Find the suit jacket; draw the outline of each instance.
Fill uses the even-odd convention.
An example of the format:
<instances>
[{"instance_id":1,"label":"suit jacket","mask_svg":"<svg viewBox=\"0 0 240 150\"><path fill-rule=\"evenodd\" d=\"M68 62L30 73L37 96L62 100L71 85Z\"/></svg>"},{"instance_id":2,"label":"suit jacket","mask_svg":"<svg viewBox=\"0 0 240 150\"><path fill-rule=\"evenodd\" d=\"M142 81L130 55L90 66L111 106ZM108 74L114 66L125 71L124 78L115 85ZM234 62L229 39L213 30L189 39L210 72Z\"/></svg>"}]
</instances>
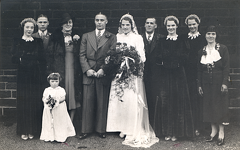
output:
<instances>
[{"instance_id":1,"label":"suit jacket","mask_svg":"<svg viewBox=\"0 0 240 150\"><path fill-rule=\"evenodd\" d=\"M96 35L95 30L94 31L83 34L81 43L80 48L80 62L82 67L83 75L83 84L90 84L94 82L94 78L92 77L87 77L86 72L87 70L92 69L96 71L96 73L99 69L103 69L105 73L105 67L106 67L105 63L105 59L109 50L114 49L116 48L116 44L117 40L115 35L107 31L104 32L100 39L100 41L98 45L97 43L97 39ZM107 74L105 77L101 78L102 81L111 83L111 81L109 81L106 79L110 77Z\"/></svg>"},{"instance_id":2,"label":"suit jacket","mask_svg":"<svg viewBox=\"0 0 240 150\"><path fill-rule=\"evenodd\" d=\"M145 54L146 58L144 75L145 77L152 74L152 71L154 71L152 67L154 67L155 64L156 66L156 64L158 53L160 53L160 48L159 43L160 45L160 40L164 37L166 36L156 33L154 33L152 40L150 44L149 43L146 37L146 33L142 34L143 39L145 47L144 46L145 50Z\"/></svg>"},{"instance_id":3,"label":"suit jacket","mask_svg":"<svg viewBox=\"0 0 240 150\"><path fill-rule=\"evenodd\" d=\"M47 50L48 45L51 33L49 32L47 32L46 36L45 36L42 38L44 50ZM35 33L31 35L36 38L41 38L41 37L38 32Z\"/></svg>"}]
</instances>

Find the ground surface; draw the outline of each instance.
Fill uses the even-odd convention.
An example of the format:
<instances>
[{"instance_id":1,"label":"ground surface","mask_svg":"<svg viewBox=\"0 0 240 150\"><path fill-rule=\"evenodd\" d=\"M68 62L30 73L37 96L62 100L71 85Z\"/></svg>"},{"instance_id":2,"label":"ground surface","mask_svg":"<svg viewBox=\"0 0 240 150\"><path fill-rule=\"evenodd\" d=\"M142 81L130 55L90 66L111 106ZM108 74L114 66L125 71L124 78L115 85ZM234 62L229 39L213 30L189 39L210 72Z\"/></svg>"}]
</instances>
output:
<instances>
[{"instance_id":1,"label":"ground surface","mask_svg":"<svg viewBox=\"0 0 240 150\"><path fill-rule=\"evenodd\" d=\"M45 142L40 140L36 137L32 140L23 141L20 137L16 135L16 122L9 122L3 121L7 119L0 118L0 150L60 150L66 150L83 149L90 150L88 149L107 150L126 150L137 149L141 150L146 148L133 148L128 146L122 145L122 139L120 139L117 133L108 133L106 138L104 139L99 138L98 136L94 134L83 140L80 140L76 137L72 137L67 139L66 143L49 142ZM155 150L172 150L170 149L179 150L201 150L205 149L210 150L240 150L240 126L239 122L231 122L229 126L226 126L225 131L225 145L221 146L216 146L215 142L210 143L206 143L205 140L206 136L211 132L207 129L201 135L191 140L189 139L180 139L175 142L166 141L161 137L159 142L148 149Z\"/></svg>"}]
</instances>

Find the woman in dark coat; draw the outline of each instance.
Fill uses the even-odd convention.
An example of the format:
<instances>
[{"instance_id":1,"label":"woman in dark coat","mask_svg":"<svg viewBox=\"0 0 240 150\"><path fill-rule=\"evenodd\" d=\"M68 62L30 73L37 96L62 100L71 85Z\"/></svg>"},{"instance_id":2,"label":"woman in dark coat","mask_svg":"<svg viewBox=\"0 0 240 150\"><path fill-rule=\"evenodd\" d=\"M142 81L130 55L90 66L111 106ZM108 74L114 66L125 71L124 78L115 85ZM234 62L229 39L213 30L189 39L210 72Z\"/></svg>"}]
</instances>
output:
<instances>
[{"instance_id":1,"label":"woman in dark coat","mask_svg":"<svg viewBox=\"0 0 240 150\"><path fill-rule=\"evenodd\" d=\"M62 82L60 83L62 87L66 90L66 100L71 119L73 121L76 109L76 108L80 107L80 102L82 94L82 79L81 68L79 58L80 38L79 34L77 30L73 29L73 20L71 16L67 13L64 13L62 19L61 24L61 28L57 29L51 36L50 38L50 42L48 48L48 59L47 61L50 73L51 72L58 72L63 78Z\"/></svg>"},{"instance_id":2,"label":"woman in dark coat","mask_svg":"<svg viewBox=\"0 0 240 150\"><path fill-rule=\"evenodd\" d=\"M35 20L32 18L26 18L20 23L23 30L23 36L20 38L15 38L13 43L12 50L12 62L18 64L17 83L17 134L20 135L23 140L32 139L35 135L40 135L41 129L42 111L43 107L41 99L43 90L41 84L42 82L41 77L45 70L44 69L45 62L44 58L43 45L42 40L37 38L33 38L32 35L34 28L36 24Z\"/></svg>"},{"instance_id":3,"label":"woman in dark coat","mask_svg":"<svg viewBox=\"0 0 240 150\"><path fill-rule=\"evenodd\" d=\"M210 122L212 130L211 135L205 140L211 143L218 132L218 136L217 145L221 146L220 145L224 144L224 127L222 123L228 122L228 91L227 84L228 86L229 64L229 55L227 47L224 45L217 43L216 40L219 36L215 26L209 26L205 35L207 43L207 45L202 49L198 52L198 66L199 94L203 96L203 122ZM219 126L219 131L217 130Z\"/></svg>"},{"instance_id":4,"label":"woman in dark coat","mask_svg":"<svg viewBox=\"0 0 240 150\"><path fill-rule=\"evenodd\" d=\"M188 57L187 61L185 63L185 68L186 74L189 90L190 99L193 113L193 117L195 130L195 134L198 136L199 135L203 125L202 120L202 101L199 97L197 83L197 76L198 52L204 45L204 40L205 42L204 36L200 34L198 29L199 29L200 20L198 16L194 14L190 14L192 15L187 16L185 20L185 24L187 25L189 29L189 33L183 35L184 41L186 45Z\"/></svg>"},{"instance_id":5,"label":"woman in dark coat","mask_svg":"<svg viewBox=\"0 0 240 150\"><path fill-rule=\"evenodd\" d=\"M176 31L179 24L178 19L174 16L169 16L165 18L164 24L168 32L167 37L161 41L161 49L158 61L159 61L158 65L162 65L158 72L160 74L153 73L156 75L155 78L158 83L158 95L159 99L156 105L155 120L153 125L157 135L162 132L163 135L165 135L165 140L169 140L176 141L178 137L194 137L194 130L193 121L187 82L184 67L183 68L184 61L187 57L185 45L183 39L177 35ZM156 131L159 127L162 131Z\"/></svg>"}]
</instances>

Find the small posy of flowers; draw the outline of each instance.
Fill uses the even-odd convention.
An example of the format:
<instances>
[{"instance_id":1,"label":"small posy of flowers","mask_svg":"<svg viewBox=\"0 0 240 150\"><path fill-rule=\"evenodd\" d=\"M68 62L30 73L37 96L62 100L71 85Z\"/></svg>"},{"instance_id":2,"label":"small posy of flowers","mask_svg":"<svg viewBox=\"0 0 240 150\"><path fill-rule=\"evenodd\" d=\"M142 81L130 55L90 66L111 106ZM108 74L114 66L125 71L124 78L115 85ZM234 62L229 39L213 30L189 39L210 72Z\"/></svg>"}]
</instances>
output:
<instances>
[{"instance_id":1,"label":"small posy of flowers","mask_svg":"<svg viewBox=\"0 0 240 150\"><path fill-rule=\"evenodd\" d=\"M68 45L70 45L74 42L77 42L80 38L80 36L78 35L74 35L73 38L70 36L66 36L64 40L66 41L64 42Z\"/></svg>"},{"instance_id":2,"label":"small posy of flowers","mask_svg":"<svg viewBox=\"0 0 240 150\"><path fill-rule=\"evenodd\" d=\"M112 35L110 33L106 33L105 36L107 38L108 38Z\"/></svg>"},{"instance_id":3,"label":"small posy of flowers","mask_svg":"<svg viewBox=\"0 0 240 150\"><path fill-rule=\"evenodd\" d=\"M47 100L48 100L46 103L50 108L51 109L54 107L57 101L51 97L51 96L50 94Z\"/></svg>"},{"instance_id":4,"label":"small posy of flowers","mask_svg":"<svg viewBox=\"0 0 240 150\"><path fill-rule=\"evenodd\" d=\"M206 56L207 55L206 46L204 46L202 53L202 55Z\"/></svg>"},{"instance_id":5,"label":"small posy of flowers","mask_svg":"<svg viewBox=\"0 0 240 150\"><path fill-rule=\"evenodd\" d=\"M220 44L218 42L215 46L215 49L218 50L219 50L220 46Z\"/></svg>"}]
</instances>

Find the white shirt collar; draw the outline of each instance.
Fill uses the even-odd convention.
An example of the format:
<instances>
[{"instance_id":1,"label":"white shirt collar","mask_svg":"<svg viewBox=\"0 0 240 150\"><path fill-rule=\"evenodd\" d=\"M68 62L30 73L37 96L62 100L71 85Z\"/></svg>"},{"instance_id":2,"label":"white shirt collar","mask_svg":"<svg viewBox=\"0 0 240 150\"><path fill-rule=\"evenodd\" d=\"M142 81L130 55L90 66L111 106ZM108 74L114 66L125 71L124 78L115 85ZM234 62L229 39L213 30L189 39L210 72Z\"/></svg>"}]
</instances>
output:
<instances>
[{"instance_id":1,"label":"white shirt collar","mask_svg":"<svg viewBox=\"0 0 240 150\"><path fill-rule=\"evenodd\" d=\"M154 32L150 34L149 34L146 32L145 32L147 40L148 40L148 36L150 35L150 37L151 35L150 40L152 40L154 33Z\"/></svg>"},{"instance_id":2,"label":"white shirt collar","mask_svg":"<svg viewBox=\"0 0 240 150\"><path fill-rule=\"evenodd\" d=\"M99 31L101 31L100 35L102 36L105 31L105 29L101 30ZM98 29L95 30L96 35L97 37L99 30Z\"/></svg>"},{"instance_id":3,"label":"white shirt collar","mask_svg":"<svg viewBox=\"0 0 240 150\"><path fill-rule=\"evenodd\" d=\"M23 41L24 39L27 43L29 41L33 41L34 40L33 37L28 37L24 35L22 37Z\"/></svg>"},{"instance_id":4,"label":"white shirt collar","mask_svg":"<svg viewBox=\"0 0 240 150\"><path fill-rule=\"evenodd\" d=\"M43 32L40 30L38 30L39 35L41 36L42 34L42 32L44 36L45 35L47 34L47 30L46 30Z\"/></svg>"},{"instance_id":5,"label":"white shirt collar","mask_svg":"<svg viewBox=\"0 0 240 150\"><path fill-rule=\"evenodd\" d=\"M167 35L166 41L167 40L169 39L170 40L176 41L178 37L177 33L176 35L172 36L173 35Z\"/></svg>"},{"instance_id":6,"label":"white shirt collar","mask_svg":"<svg viewBox=\"0 0 240 150\"><path fill-rule=\"evenodd\" d=\"M194 33L194 34L190 32L188 34L188 38L192 39L191 40L196 38L200 35L202 35L198 32Z\"/></svg>"}]
</instances>

